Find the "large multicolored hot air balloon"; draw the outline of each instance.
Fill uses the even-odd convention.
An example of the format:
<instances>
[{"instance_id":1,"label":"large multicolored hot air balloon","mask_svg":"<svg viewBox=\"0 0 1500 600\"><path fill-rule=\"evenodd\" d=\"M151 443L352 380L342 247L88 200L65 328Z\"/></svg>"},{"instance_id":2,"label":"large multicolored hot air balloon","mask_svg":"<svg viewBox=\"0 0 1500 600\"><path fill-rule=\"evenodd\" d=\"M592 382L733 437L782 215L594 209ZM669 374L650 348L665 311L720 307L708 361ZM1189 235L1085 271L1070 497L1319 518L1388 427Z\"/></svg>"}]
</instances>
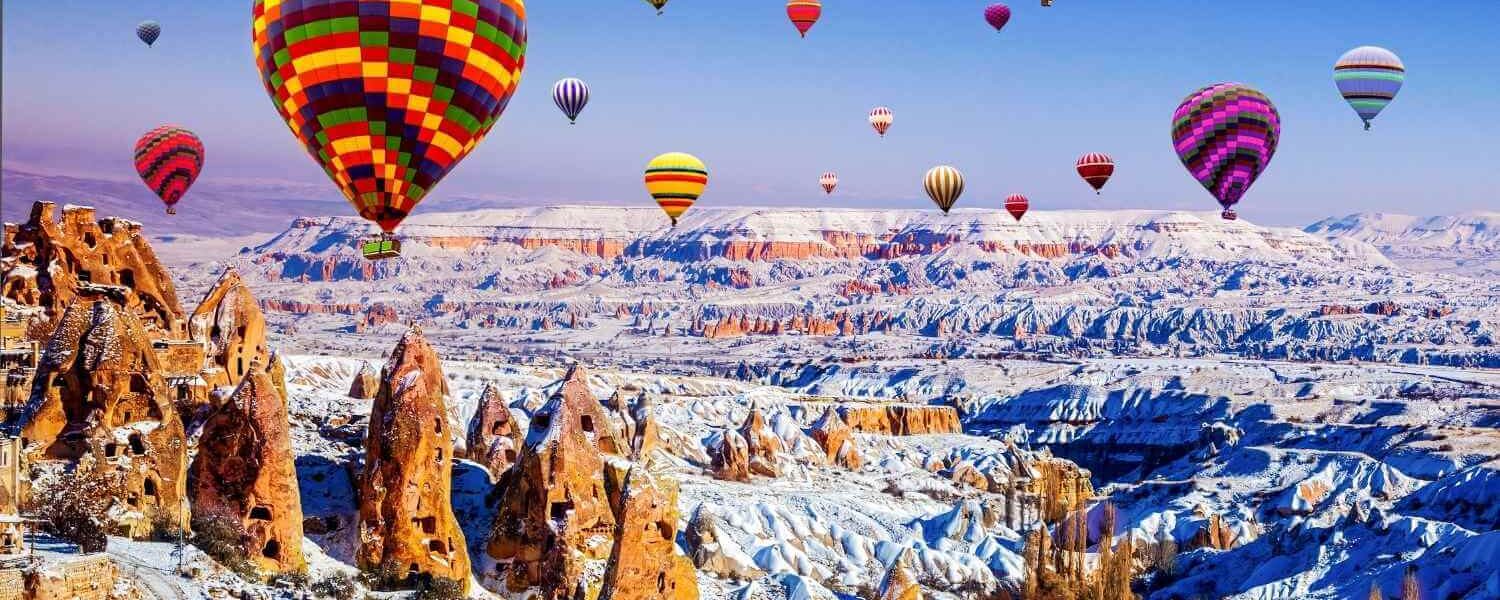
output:
<instances>
[{"instance_id":1,"label":"large multicolored hot air balloon","mask_svg":"<svg viewBox=\"0 0 1500 600\"><path fill-rule=\"evenodd\" d=\"M889 108L881 106L875 108L870 111L868 119L870 124L882 138L893 123L893 113Z\"/></svg>"},{"instance_id":2,"label":"large multicolored hot air balloon","mask_svg":"<svg viewBox=\"0 0 1500 600\"><path fill-rule=\"evenodd\" d=\"M708 182L708 173L705 163L688 153L670 152L656 157L649 162L645 170L644 182L648 192L671 220L672 226L676 226L678 220L696 201L703 193Z\"/></svg>"},{"instance_id":3,"label":"large multicolored hot air balloon","mask_svg":"<svg viewBox=\"0 0 1500 600\"><path fill-rule=\"evenodd\" d=\"M1004 205L1007 212L1014 217L1015 221L1020 221L1029 209L1029 199L1025 196L1021 194L1012 194L1006 198Z\"/></svg>"},{"instance_id":4,"label":"large multicolored hot air balloon","mask_svg":"<svg viewBox=\"0 0 1500 600\"><path fill-rule=\"evenodd\" d=\"M175 206L199 175L203 166L205 154L204 148L199 138L189 130L174 125L163 125L144 134L137 142L134 149L134 162L139 175L145 183L166 204L166 214L176 214Z\"/></svg>"},{"instance_id":5,"label":"large multicolored hot air balloon","mask_svg":"<svg viewBox=\"0 0 1500 600\"><path fill-rule=\"evenodd\" d=\"M1011 10L1006 4L999 3L989 5L985 10L984 15L986 22L994 28L998 32L1007 24L1011 17Z\"/></svg>"},{"instance_id":6,"label":"large multicolored hot air balloon","mask_svg":"<svg viewBox=\"0 0 1500 600\"><path fill-rule=\"evenodd\" d=\"M945 214L949 212L961 195L964 189L964 179L962 173L953 167L945 165L940 165L929 170L924 177L924 188L931 199Z\"/></svg>"},{"instance_id":7,"label":"large multicolored hot air balloon","mask_svg":"<svg viewBox=\"0 0 1500 600\"><path fill-rule=\"evenodd\" d=\"M821 15L822 7L820 0L788 0L786 7L788 17L804 39L807 33L819 19Z\"/></svg>"},{"instance_id":8,"label":"large multicolored hot air balloon","mask_svg":"<svg viewBox=\"0 0 1500 600\"><path fill-rule=\"evenodd\" d=\"M379 224L387 241L400 222L430 193L435 185L480 143L498 120L516 89L524 67L527 35L523 0L412 1L408 0L254 0L252 41L257 65L276 107L291 129L363 218ZM371 259L391 254L376 248Z\"/></svg>"},{"instance_id":9,"label":"large multicolored hot air balloon","mask_svg":"<svg viewBox=\"0 0 1500 600\"><path fill-rule=\"evenodd\" d=\"M645 0L646 2L657 10L657 14L659 15L663 14L663 10L665 5L667 4L668 0Z\"/></svg>"},{"instance_id":10,"label":"large multicolored hot air balloon","mask_svg":"<svg viewBox=\"0 0 1500 600\"><path fill-rule=\"evenodd\" d=\"M576 119L589 101L589 88L585 82L576 78L565 78L555 84L553 90L553 99L558 108L570 119L570 123L576 124Z\"/></svg>"},{"instance_id":11,"label":"large multicolored hot air balloon","mask_svg":"<svg viewBox=\"0 0 1500 600\"><path fill-rule=\"evenodd\" d=\"M1371 129L1371 121L1396 97L1404 82L1405 72L1404 65L1397 55L1383 48L1372 46L1362 46L1346 52L1337 62L1334 69L1334 81L1342 96L1362 119L1366 130Z\"/></svg>"},{"instance_id":12,"label":"large multicolored hot air balloon","mask_svg":"<svg viewBox=\"0 0 1500 600\"><path fill-rule=\"evenodd\" d=\"M158 39L161 33L161 28L160 24L153 20L148 20L140 23L136 28L137 37L149 47Z\"/></svg>"},{"instance_id":13,"label":"large multicolored hot air balloon","mask_svg":"<svg viewBox=\"0 0 1500 600\"><path fill-rule=\"evenodd\" d=\"M836 188L839 182L837 174L833 170L822 174L819 181L821 186L827 194L831 194Z\"/></svg>"},{"instance_id":14,"label":"large multicolored hot air balloon","mask_svg":"<svg viewBox=\"0 0 1500 600\"><path fill-rule=\"evenodd\" d=\"M1075 166L1078 173L1099 194L1112 175L1115 169L1115 165L1112 159L1108 155L1100 153L1086 153L1078 159Z\"/></svg>"},{"instance_id":15,"label":"large multicolored hot air balloon","mask_svg":"<svg viewBox=\"0 0 1500 600\"><path fill-rule=\"evenodd\" d=\"M1281 128L1279 114L1269 99L1258 91L1242 84L1230 82L1205 87L1189 95L1174 112L1172 127L1173 146L1190 174L1210 192L1224 209L1223 218L1232 220L1238 217L1233 209L1268 165L1276 150Z\"/></svg>"}]
</instances>

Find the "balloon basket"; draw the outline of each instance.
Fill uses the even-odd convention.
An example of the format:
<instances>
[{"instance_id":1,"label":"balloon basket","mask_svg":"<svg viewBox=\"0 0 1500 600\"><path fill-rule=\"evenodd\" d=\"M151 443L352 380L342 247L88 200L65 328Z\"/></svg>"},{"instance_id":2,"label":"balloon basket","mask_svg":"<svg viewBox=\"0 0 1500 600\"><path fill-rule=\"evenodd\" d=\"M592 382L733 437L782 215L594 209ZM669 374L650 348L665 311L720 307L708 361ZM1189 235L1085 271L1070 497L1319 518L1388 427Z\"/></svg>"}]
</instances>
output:
<instances>
[{"instance_id":1,"label":"balloon basket","mask_svg":"<svg viewBox=\"0 0 1500 600\"><path fill-rule=\"evenodd\" d=\"M364 257L369 260L380 260L395 257L401 255L401 246L400 241L392 237L383 236L366 240L361 243L361 250Z\"/></svg>"},{"instance_id":2,"label":"balloon basket","mask_svg":"<svg viewBox=\"0 0 1500 600\"><path fill-rule=\"evenodd\" d=\"M1225 220L1233 221L1238 219L1238 216L1236 212L1232 210L1225 210L1221 213L1221 217Z\"/></svg>"},{"instance_id":3,"label":"balloon basket","mask_svg":"<svg viewBox=\"0 0 1500 600\"><path fill-rule=\"evenodd\" d=\"M170 215L174 215L177 214L175 207L169 205L166 209L166 214Z\"/></svg>"}]
</instances>

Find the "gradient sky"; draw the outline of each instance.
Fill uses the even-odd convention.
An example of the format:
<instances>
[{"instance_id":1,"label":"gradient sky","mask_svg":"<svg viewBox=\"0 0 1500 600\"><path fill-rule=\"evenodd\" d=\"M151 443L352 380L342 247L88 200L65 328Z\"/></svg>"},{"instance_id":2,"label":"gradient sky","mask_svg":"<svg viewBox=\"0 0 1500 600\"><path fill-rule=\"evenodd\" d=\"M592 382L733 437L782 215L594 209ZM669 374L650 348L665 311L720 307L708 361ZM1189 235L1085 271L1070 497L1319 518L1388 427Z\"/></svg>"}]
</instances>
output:
<instances>
[{"instance_id":1,"label":"gradient sky","mask_svg":"<svg viewBox=\"0 0 1500 600\"><path fill-rule=\"evenodd\" d=\"M825 0L824 17L805 40L799 39L778 0L673 0L662 18L639 0L535 0L529 4L530 44L521 88L491 136L435 190L435 194L487 198L499 204L650 203L639 180L642 167L656 153L679 150L703 157L713 174L704 205L828 205L850 207L930 207L919 182L927 167L945 162L964 170L969 185L960 207L998 207L1007 193L1026 192L1036 208L1217 208L1212 199L1180 166L1169 144L1170 114L1184 96L1200 86L1232 79L1265 91L1281 111L1284 127L1280 151L1240 208L1248 220L1302 225L1323 216L1372 211L1436 214L1496 208L1493 155L1497 124L1500 0L1352 1L1266 0L1243 4L1204 0L1060 0L1045 10L1034 0L1011 1L1015 16L1000 35L982 22L983 0ZM134 177L129 151L138 135L165 121L186 126L200 134L208 148L204 180L325 183L330 198L339 194L287 131L262 89L249 48L249 0L8 0L3 7L3 146L5 166L111 178ZM1391 48L1410 70L1405 88L1368 134L1331 84L1331 64L1347 49L1364 43ZM572 128L549 99L552 82L567 75L587 79L594 99ZM1120 170L1098 198L1071 170L1076 156L1089 150L1113 154ZM887 139L879 140L864 120L875 105L891 106L897 119ZM134 25L147 18L161 21L164 33L153 49L135 40ZM816 180L828 168L838 171L844 184L826 201Z\"/></svg>"}]
</instances>

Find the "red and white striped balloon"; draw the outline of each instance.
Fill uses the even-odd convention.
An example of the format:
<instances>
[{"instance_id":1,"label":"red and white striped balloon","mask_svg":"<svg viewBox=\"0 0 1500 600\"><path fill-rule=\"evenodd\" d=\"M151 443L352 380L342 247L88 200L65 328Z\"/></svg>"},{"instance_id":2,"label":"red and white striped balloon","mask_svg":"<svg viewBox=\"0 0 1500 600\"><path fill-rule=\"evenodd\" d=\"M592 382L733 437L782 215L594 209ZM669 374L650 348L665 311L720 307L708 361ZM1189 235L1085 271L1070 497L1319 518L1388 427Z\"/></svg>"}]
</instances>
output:
<instances>
[{"instance_id":1,"label":"red and white striped balloon","mask_svg":"<svg viewBox=\"0 0 1500 600\"><path fill-rule=\"evenodd\" d=\"M1076 170L1082 178L1099 193L1102 194L1102 189L1112 175L1115 169L1115 165L1112 159L1108 155L1100 153L1088 153L1080 157L1076 163Z\"/></svg>"},{"instance_id":2,"label":"red and white striped balloon","mask_svg":"<svg viewBox=\"0 0 1500 600\"><path fill-rule=\"evenodd\" d=\"M1029 201L1027 197L1021 194L1012 194L1006 198L1005 205L1005 209L1019 222L1029 209Z\"/></svg>"},{"instance_id":3,"label":"red and white striped balloon","mask_svg":"<svg viewBox=\"0 0 1500 600\"><path fill-rule=\"evenodd\" d=\"M893 123L893 113L889 108L882 106L871 110L869 114L869 122L878 134L883 137Z\"/></svg>"},{"instance_id":4,"label":"red and white striped balloon","mask_svg":"<svg viewBox=\"0 0 1500 600\"><path fill-rule=\"evenodd\" d=\"M827 194L831 194L836 188L839 182L838 175L834 172L830 171L822 174L819 181L821 186Z\"/></svg>"}]
</instances>

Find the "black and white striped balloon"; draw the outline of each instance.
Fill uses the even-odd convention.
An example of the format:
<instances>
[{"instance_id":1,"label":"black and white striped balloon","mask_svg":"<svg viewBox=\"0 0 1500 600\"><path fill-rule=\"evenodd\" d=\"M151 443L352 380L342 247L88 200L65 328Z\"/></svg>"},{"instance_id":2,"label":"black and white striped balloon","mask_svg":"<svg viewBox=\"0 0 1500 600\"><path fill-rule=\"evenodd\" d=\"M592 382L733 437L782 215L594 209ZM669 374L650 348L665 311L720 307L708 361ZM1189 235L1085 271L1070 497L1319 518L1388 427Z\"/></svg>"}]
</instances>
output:
<instances>
[{"instance_id":1,"label":"black and white striped balloon","mask_svg":"<svg viewBox=\"0 0 1500 600\"><path fill-rule=\"evenodd\" d=\"M566 78L559 81L554 85L553 92L554 102L563 113L569 118L571 123L575 123L578 116L587 104L589 100L589 88L585 82L576 78Z\"/></svg>"},{"instance_id":2,"label":"black and white striped balloon","mask_svg":"<svg viewBox=\"0 0 1500 600\"><path fill-rule=\"evenodd\" d=\"M161 33L161 25L155 21L148 20L141 23L137 26L136 31L138 38L149 46L152 46L159 37Z\"/></svg>"}]
</instances>

